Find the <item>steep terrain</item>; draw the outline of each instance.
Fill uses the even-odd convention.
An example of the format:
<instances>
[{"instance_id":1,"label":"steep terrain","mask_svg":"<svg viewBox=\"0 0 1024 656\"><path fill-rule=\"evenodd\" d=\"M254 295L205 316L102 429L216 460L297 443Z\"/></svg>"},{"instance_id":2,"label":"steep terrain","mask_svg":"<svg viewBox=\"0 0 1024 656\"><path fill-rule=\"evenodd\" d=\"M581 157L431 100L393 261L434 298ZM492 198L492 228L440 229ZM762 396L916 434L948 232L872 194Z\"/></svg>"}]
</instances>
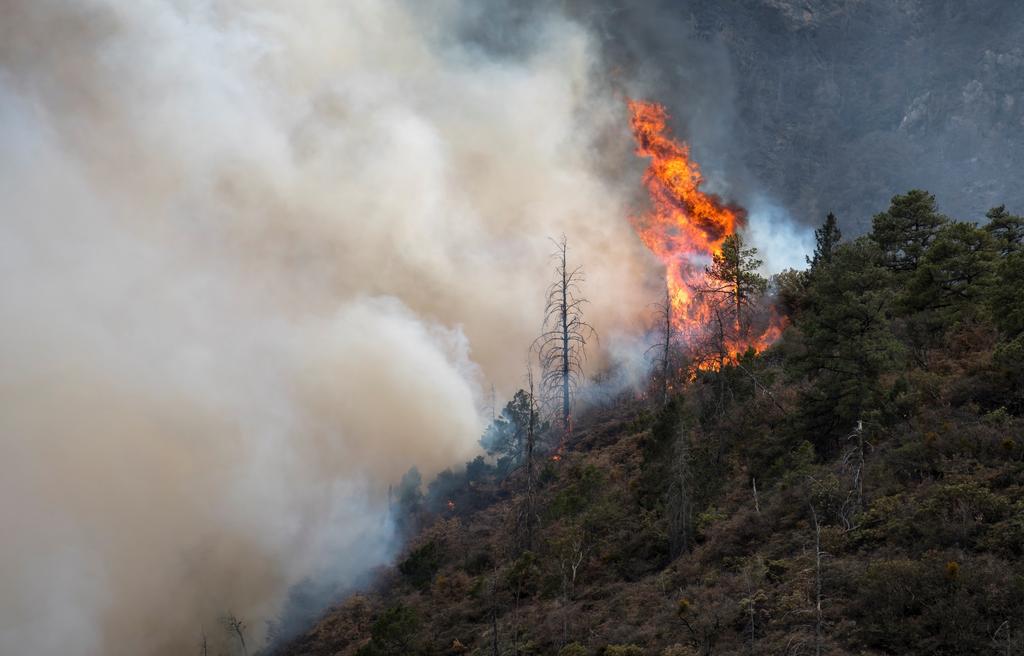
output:
<instances>
[{"instance_id":1,"label":"steep terrain","mask_svg":"<svg viewBox=\"0 0 1024 656\"><path fill-rule=\"evenodd\" d=\"M360 593L339 600L312 629L279 651L290 656L437 654L687 655L694 654L1005 654L1024 649L1024 382L1024 219L996 210L983 228L939 215L929 194L911 191L874 218L871 235L836 245L835 234L822 227L812 267L775 278L775 300L791 322L781 341L762 354L749 353L721 370L681 375L664 405L655 380L647 393L626 393L593 404L578 416L575 432L559 452L556 438L533 463L534 493L518 441L504 452L491 440L498 461L474 460L463 473L445 473L421 492L417 477L407 477L396 493L394 513L411 538L403 555ZM515 430L516 406L511 402L499 421Z\"/></svg>"}]
</instances>

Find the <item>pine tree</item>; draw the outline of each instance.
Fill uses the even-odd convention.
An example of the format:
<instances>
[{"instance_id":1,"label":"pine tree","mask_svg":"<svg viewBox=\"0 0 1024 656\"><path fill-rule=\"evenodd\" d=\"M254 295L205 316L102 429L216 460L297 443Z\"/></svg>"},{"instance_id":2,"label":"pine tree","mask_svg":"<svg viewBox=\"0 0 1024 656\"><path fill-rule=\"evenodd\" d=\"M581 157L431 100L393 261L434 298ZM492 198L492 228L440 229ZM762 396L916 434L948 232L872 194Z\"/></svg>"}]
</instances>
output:
<instances>
[{"instance_id":1,"label":"pine tree","mask_svg":"<svg viewBox=\"0 0 1024 656\"><path fill-rule=\"evenodd\" d=\"M806 259L812 270L824 265L831 263L834 253L840 242L842 235L838 225L837 219L833 213L829 212L823 225L815 231L816 246L812 257Z\"/></svg>"},{"instance_id":2,"label":"pine tree","mask_svg":"<svg viewBox=\"0 0 1024 656\"><path fill-rule=\"evenodd\" d=\"M712 264L706 269L709 285L701 292L715 295L724 301L723 308L732 320L737 336L745 335L753 302L767 289L767 280L756 272L763 262L756 258L757 248L745 248L742 238L738 233L728 236L723 242L720 252L714 254Z\"/></svg>"},{"instance_id":3,"label":"pine tree","mask_svg":"<svg viewBox=\"0 0 1024 656\"><path fill-rule=\"evenodd\" d=\"M871 238L881 247L887 267L897 272L908 272L916 269L927 248L937 236L939 229L949 220L937 212L934 195L922 190L911 190L906 194L892 197L890 209L873 217Z\"/></svg>"},{"instance_id":4,"label":"pine tree","mask_svg":"<svg viewBox=\"0 0 1024 656\"><path fill-rule=\"evenodd\" d=\"M985 214L990 222L983 227L996 240L1003 255L1008 255L1014 252L1020 251L1024 242L1024 217L1009 214L1003 205L991 209Z\"/></svg>"}]
</instances>

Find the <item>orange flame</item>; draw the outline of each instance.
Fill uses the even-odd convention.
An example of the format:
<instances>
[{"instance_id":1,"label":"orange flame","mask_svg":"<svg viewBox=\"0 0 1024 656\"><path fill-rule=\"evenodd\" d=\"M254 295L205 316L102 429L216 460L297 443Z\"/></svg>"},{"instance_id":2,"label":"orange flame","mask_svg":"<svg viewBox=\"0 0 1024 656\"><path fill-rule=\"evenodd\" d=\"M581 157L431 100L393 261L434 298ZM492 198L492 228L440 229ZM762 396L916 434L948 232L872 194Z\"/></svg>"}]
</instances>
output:
<instances>
[{"instance_id":1,"label":"orange flame","mask_svg":"<svg viewBox=\"0 0 1024 656\"><path fill-rule=\"evenodd\" d=\"M745 209L723 203L718 196L700 190L704 181L698 164L691 159L688 146L672 138L667 127L668 114L661 104L630 99L631 126L637 145L636 154L651 160L642 180L652 200L652 210L643 216L630 218L642 242L666 265L666 281L673 325L684 341L691 346L707 335L714 319L712 302L699 291L710 287L705 269L714 255L720 253L725 239L745 223ZM723 340L730 362L751 347L760 352L781 334L781 322L773 317L766 329L756 336L749 331L726 336ZM720 358L697 363L697 369L716 369L721 363Z\"/></svg>"}]
</instances>

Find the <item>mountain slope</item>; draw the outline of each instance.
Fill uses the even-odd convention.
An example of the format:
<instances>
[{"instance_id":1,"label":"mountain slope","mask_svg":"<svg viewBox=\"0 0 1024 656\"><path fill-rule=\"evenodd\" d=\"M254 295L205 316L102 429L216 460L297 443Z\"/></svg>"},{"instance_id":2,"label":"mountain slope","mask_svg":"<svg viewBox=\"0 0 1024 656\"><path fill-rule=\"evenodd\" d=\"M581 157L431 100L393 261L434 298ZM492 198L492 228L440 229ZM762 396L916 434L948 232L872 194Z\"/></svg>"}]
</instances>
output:
<instances>
[{"instance_id":1,"label":"mountain slope","mask_svg":"<svg viewBox=\"0 0 1024 656\"><path fill-rule=\"evenodd\" d=\"M1013 654L1024 645L1024 420L1024 300L1019 282L1024 276L1024 219L996 211L983 229L938 215L931 197L915 190L875 217L872 234L820 252L813 268L775 279L776 299L792 322L779 344L761 354L748 353L719 371L699 371L660 407L657 393L623 394L583 410L567 444L536 462L536 494L529 495L525 467L473 461L463 474L442 475L421 498L418 489L403 489L395 511L412 538L396 567L380 572L373 586L333 607L311 631L280 651L291 656L339 654L705 654Z\"/></svg>"}]
</instances>

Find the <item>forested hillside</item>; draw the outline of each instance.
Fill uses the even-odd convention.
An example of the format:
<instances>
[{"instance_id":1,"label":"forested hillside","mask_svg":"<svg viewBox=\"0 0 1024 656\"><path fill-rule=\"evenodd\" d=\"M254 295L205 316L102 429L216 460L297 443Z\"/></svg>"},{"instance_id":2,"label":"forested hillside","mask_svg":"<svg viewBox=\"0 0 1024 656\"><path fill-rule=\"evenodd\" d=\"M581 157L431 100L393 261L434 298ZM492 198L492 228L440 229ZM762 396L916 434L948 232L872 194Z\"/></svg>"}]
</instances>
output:
<instances>
[{"instance_id":1,"label":"forested hillside","mask_svg":"<svg viewBox=\"0 0 1024 656\"><path fill-rule=\"evenodd\" d=\"M291 656L443 654L682 655L743 654L1018 654L1024 647L1024 276L1024 220L999 206L971 223L940 215L932 195L918 190L893 198L864 237L843 239L832 216L818 229L816 250L805 269L773 277L762 303L773 303L788 325L773 347L715 366L693 367L694 355L673 347L668 375L653 375L647 389L587 398L564 445L554 425L537 421L529 389L510 401L481 440L487 454L422 486L414 471L395 489L392 513L409 540L403 555L361 592L339 600L312 629L278 651Z\"/></svg>"}]
</instances>

